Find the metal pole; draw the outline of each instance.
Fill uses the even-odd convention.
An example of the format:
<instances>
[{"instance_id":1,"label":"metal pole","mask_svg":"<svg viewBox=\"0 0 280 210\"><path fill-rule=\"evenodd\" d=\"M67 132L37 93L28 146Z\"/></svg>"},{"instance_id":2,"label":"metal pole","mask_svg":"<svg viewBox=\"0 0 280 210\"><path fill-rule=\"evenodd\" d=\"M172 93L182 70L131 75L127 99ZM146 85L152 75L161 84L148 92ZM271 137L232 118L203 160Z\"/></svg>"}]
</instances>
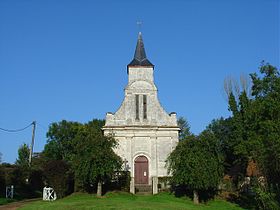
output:
<instances>
[{"instance_id":1,"label":"metal pole","mask_svg":"<svg viewBox=\"0 0 280 210\"><path fill-rule=\"evenodd\" d=\"M36 121L33 121L32 124L33 124L32 135L32 141L30 146L29 159L29 166L31 166L31 163L33 151L34 141L35 135Z\"/></svg>"}]
</instances>

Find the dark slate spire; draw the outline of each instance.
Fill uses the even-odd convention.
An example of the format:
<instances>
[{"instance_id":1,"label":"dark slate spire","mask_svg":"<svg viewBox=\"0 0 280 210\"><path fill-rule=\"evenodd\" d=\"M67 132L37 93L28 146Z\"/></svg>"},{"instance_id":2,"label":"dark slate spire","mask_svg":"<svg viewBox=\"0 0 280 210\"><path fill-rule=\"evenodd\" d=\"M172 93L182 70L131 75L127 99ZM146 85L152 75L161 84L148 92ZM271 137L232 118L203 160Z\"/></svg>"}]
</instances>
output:
<instances>
[{"instance_id":1,"label":"dark slate spire","mask_svg":"<svg viewBox=\"0 0 280 210\"><path fill-rule=\"evenodd\" d=\"M146 55L143 41L141 32L139 32L138 36L137 45L135 51L134 57L132 61L127 65L129 66L154 66L146 57Z\"/></svg>"}]
</instances>

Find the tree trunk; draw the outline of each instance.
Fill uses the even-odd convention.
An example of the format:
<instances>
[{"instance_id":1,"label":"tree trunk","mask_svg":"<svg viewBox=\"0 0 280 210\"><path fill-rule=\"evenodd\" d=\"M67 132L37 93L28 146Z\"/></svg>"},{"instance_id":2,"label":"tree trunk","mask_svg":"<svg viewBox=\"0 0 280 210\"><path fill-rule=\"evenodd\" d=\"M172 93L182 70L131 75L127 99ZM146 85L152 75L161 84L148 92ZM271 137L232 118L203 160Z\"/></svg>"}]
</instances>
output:
<instances>
[{"instance_id":1,"label":"tree trunk","mask_svg":"<svg viewBox=\"0 0 280 210\"><path fill-rule=\"evenodd\" d=\"M102 182L100 181L98 182L97 191L97 196L100 197L102 196Z\"/></svg>"},{"instance_id":2,"label":"tree trunk","mask_svg":"<svg viewBox=\"0 0 280 210\"><path fill-rule=\"evenodd\" d=\"M197 191L195 189L193 192L193 201L195 204L199 204L199 196Z\"/></svg>"}]
</instances>

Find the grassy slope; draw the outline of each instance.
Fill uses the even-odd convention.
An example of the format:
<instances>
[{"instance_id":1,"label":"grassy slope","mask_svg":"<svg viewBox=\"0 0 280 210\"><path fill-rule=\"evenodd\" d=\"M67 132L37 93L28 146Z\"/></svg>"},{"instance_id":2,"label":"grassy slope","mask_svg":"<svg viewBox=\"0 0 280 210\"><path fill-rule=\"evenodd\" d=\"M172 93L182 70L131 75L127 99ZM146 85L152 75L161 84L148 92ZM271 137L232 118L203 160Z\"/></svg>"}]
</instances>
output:
<instances>
[{"instance_id":1,"label":"grassy slope","mask_svg":"<svg viewBox=\"0 0 280 210\"><path fill-rule=\"evenodd\" d=\"M220 200L211 201L206 204L194 205L191 201L184 198L177 198L167 193L163 193L154 196L150 195L137 196L126 193L108 193L102 198L97 198L93 195L85 194L75 194L59 200L53 202L43 201L39 201L28 204L19 209L28 210L36 209L40 210L57 209L61 210L68 209L66 210L83 209L112 209L123 210L127 209L140 210L149 210L164 209L168 210L172 209L201 210L240 210L242 209L233 204Z\"/></svg>"}]
</instances>

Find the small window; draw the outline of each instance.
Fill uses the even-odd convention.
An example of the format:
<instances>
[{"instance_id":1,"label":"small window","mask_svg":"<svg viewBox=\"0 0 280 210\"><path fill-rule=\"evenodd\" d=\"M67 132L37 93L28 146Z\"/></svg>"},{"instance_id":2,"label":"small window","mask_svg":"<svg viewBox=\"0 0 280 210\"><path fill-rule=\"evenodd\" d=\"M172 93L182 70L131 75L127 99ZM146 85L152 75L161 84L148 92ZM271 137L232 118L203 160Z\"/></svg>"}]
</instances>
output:
<instances>
[{"instance_id":1,"label":"small window","mask_svg":"<svg viewBox=\"0 0 280 210\"><path fill-rule=\"evenodd\" d=\"M143 95L143 119L147 119L147 96L145 95Z\"/></svg>"},{"instance_id":2,"label":"small window","mask_svg":"<svg viewBox=\"0 0 280 210\"><path fill-rule=\"evenodd\" d=\"M136 110L135 108L136 114L136 115L135 119L138 120L139 120L139 95L136 95L135 100L136 103L135 104Z\"/></svg>"}]
</instances>

